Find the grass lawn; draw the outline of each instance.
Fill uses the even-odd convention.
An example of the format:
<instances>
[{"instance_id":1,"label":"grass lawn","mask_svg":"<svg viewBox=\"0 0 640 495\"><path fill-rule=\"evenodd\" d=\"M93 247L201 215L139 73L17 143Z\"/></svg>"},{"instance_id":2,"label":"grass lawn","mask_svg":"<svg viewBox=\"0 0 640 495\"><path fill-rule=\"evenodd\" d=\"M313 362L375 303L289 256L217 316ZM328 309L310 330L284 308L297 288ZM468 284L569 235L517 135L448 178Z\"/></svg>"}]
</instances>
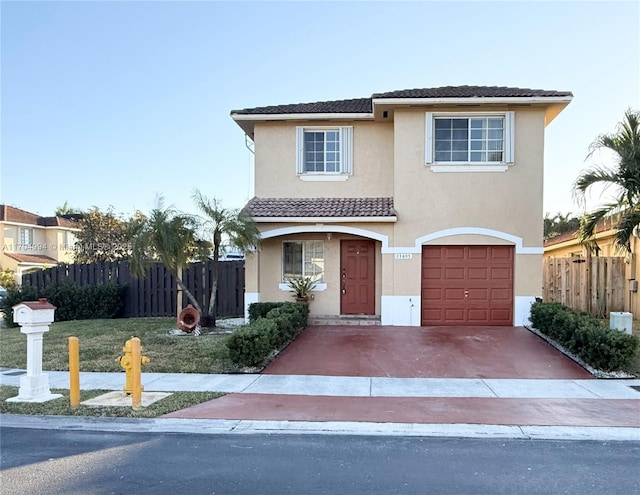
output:
<instances>
[{"instance_id":1,"label":"grass lawn","mask_svg":"<svg viewBox=\"0 0 640 495\"><path fill-rule=\"evenodd\" d=\"M11 414L52 415L81 416L116 417L143 418L151 418L164 415L199 403L217 398L224 394L213 392L177 392L146 407L142 407L135 411L130 407L92 407L81 405L76 409L72 409L69 404L69 391L64 389L52 389L51 393L63 394L63 397L39 404L35 403L22 403L6 402L7 399L18 395L18 387L0 386L0 413ZM104 390L81 391L81 402L109 392Z\"/></svg>"},{"instance_id":2,"label":"grass lawn","mask_svg":"<svg viewBox=\"0 0 640 495\"><path fill-rule=\"evenodd\" d=\"M228 350L225 344L228 334L205 333L199 336L189 335L169 335L169 331L176 328L175 318L137 318L133 319L87 320L52 323L49 332L44 334L42 368L46 371L68 371L68 337L75 336L79 339L81 371L121 372L122 368L117 364L116 359L122 355L122 349L126 341L132 337L138 337L141 341L143 355L149 357L150 363L142 367L144 372L206 373L224 373L236 370L229 359ZM0 329L0 367L26 369L26 336L19 331L19 327Z\"/></svg>"},{"instance_id":3,"label":"grass lawn","mask_svg":"<svg viewBox=\"0 0 640 495\"><path fill-rule=\"evenodd\" d=\"M144 355L150 358L150 363L142 367L144 372L208 373L221 373L237 371L228 356L228 350L225 344L228 334L211 333L198 336L190 335L170 335L169 331L176 328L174 318L138 318L134 319L90 320L53 323L44 337L43 348L43 371L68 371L68 337L75 336L79 339L81 371L123 372L115 360L122 355L122 349L126 341L133 336L140 338ZM144 418L156 417L225 395L217 392L179 392L134 412L131 407L96 407L80 406L77 410L69 407L69 390L52 389L52 393L61 393L63 397L42 404L20 403L10 403L5 400L18 395L18 387L0 386L0 413L17 414L89 416ZM19 327L0 329L0 367L26 369L26 336L20 333ZM83 391L81 393L81 402L107 392L97 390Z\"/></svg>"}]
</instances>

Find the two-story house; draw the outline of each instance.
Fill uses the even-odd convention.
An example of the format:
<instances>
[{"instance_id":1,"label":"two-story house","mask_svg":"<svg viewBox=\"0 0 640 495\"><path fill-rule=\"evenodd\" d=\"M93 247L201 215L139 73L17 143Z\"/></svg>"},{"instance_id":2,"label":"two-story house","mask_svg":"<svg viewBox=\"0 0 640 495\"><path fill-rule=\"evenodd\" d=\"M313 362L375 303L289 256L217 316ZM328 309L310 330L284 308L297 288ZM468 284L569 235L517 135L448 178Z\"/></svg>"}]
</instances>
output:
<instances>
[{"instance_id":1,"label":"two-story house","mask_svg":"<svg viewBox=\"0 0 640 495\"><path fill-rule=\"evenodd\" d=\"M377 315L382 325L519 325L527 322L531 303L541 294L543 242L543 164L545 128L573 99L570 92L500 87L461 86L394 91L357 99L260 107L231 111L232 118L255 144L255 196L246 206L259 226L263 241L260 249L246 257L245 302L291 300L287 278L309 275L318 283L310 305L311 315Z\"/></svg>"},{"instance_id":2,"label":"two-story house","mask_svg":"<svg viewBox=\"0 0 640 495\"><path fill-rule=\"evenodd\" d=\"M73 251L76 240L74 234L80 230L77 221L60 216L44 217L7 205L0 205L0 240L3 250L0 259L0 269L9 269L15 273L16 281L20 283L23 274L31 271L53 266L59 263L71 263L73 259Z\"/></svg>"}]
</instances>

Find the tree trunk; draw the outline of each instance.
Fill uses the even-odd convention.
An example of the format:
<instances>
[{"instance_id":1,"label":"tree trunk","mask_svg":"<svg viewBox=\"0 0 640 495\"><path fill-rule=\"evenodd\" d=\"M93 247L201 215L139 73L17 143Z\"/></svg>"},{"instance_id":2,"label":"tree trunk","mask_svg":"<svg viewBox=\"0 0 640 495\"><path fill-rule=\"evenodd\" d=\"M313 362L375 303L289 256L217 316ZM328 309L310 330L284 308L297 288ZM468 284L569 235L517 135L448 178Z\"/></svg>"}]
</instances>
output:
<instances>
[{"instance_id":1,"label":"tree trunk","mask_svg":"<svg viewBox=\"0 0 640 495\"><path fill-rule=\"evenodd\" d=\"M192 293L188 289L184 284L181 279L177 274L174 274L177 283L180 287L191 303L194 308L202 315L202 310L196 299ZM178 308L178 312L180 312L182 308Z\"/></svg>"},{"instance_id":2,"label":"tree trunk","mask_svg":"<svg viewBox=\"0 0 640 495\"><path fill-rule=\"evenodd\" d=\"M217 297L218 275L218 263L220 262L214 259L214 262L212 268L212 278L211 291L209 303L207 316L208 316L213 326L215 327L216 321L216 309Z\"/></svg>"}]
</instances>

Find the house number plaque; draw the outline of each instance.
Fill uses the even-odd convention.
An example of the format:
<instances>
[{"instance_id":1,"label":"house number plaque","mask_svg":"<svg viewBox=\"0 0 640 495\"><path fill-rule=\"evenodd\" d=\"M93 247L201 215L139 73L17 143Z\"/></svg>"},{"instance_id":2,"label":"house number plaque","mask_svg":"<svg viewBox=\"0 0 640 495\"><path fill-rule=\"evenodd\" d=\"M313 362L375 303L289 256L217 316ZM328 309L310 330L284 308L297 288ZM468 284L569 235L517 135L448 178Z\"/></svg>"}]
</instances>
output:
<instances>
[{"instance_id":1,"label":"house number plaque","mask_svg":"<svg viewBox=\"0 0 640 495\"><path fill-rule=\"evenodd\" d=\"M412 254L410 253L396 253L395 255L395 259L398 260L408 260L412 259Z\"/></svg>"}]
</instances>

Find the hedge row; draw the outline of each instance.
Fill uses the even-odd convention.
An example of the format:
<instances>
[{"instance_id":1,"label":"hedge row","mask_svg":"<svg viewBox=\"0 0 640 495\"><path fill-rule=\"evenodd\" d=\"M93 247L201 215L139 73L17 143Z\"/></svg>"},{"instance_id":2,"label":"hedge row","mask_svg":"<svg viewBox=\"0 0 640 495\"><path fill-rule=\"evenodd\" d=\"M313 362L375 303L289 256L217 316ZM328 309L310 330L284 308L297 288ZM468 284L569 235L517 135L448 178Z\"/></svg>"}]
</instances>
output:
<instances>
[{"instance_id":1,"label":"hedge row","mask_svg":"<svg viewBox=\"0 0 640 495\"><path fill-rule=\"evenodd\" d=\"M283 303L254 303L249 306L250 323L237 329L228 339L226 344L229 349L230 359L237 365L244 367L253 367L262 365L272 352L281 349L290 343L306 325L309 312L308 303L299 303L287 302Z\"/></svg>"},{"instance_id":2,"label":"hedge row","mask_svg":"<svg viewBox=\"0 0 640 495\"><path fill-rule=\"evenodd\" d=\"M640 345L640 340L637 336L624 333L610 328L604 323L583 312L576 312L560 303L555 302L549 303L537 302L532 305L530 319L533 327L556 342L594 368L605 371L623 370L635 356Z\"/></svg>"},{"instance_id":3,"label":"hedge row","mask_svg":"<svg viewBox=\"0 0 640 495\"><path fill-rule=\"evenodd\" d=\"M45 298L57 308L54 314L55 321L62 321L105 318L115 318L121 315L123 307L123 287L115 284L107 284L95 286L77 286L68 282L61 285L52 285L38 292L35 288L28 286L7 289L7 296L0 304L0 308L3 312L3 317L7 325L14 326L12 307L24 301L32 301L41 298Z\"/></svg>"}]
</instances>

